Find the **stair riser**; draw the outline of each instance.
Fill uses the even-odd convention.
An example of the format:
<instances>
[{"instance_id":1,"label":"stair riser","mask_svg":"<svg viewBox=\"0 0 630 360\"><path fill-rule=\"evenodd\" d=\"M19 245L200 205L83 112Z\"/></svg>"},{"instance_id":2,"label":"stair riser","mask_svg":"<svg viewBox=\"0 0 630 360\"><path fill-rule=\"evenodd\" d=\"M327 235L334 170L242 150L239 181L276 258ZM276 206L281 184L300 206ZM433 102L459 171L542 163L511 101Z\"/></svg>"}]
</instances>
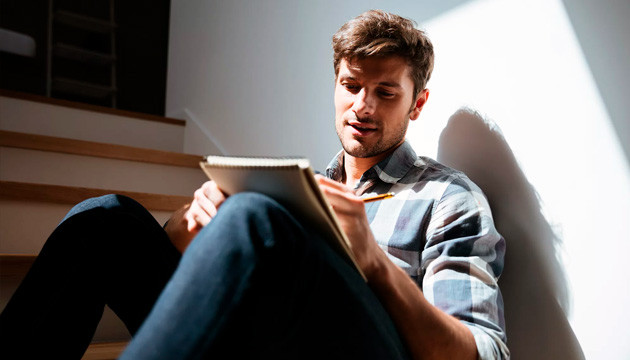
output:
<instances>
[{"instance_id":1,"label":"stair riser","mask_svg":"<svg viewBox=\"0 0 630 360\"><path fill-rule=\"evenodd\" d=\"M15 254L37 254L40 250L49 235L72 207L72 205L22 201L0 200L0 253ZM160 224L164 224L172 213L165 211L151 211L153 215Z\"/></svg>"},{"instance_id":2,"label":"stair riser","mask_svg":"<svg viewBox=\"0 0 630 360\"><path fill-rule=\"evenodd\" d=\"M161 194L191 196L194 192L207 178L200 169L138 162L41 151L15 148L0 147L0 180L22 182L110 189Z\"/></svg>"},{"instance_id":3,"label":"stair riser","mask_svg":"<svg viewBox=\"0 0 630 360\"><path fill-rule=\"evenodd\" d=\"M179 125L164 123L78 109L55 105L0 96L0 129L3 130L69 138L122 145L177 152L183 152L184 127Z\"/></svg>"},{"instance_id":4,"label":"stair riser","mask_svg":"<svg viewBox=\"0 0 630 360\"><path fill-rule=\"evenodd\" d=\"M133 161L0 146L0 181L57 185L159 194L190 196L207 179L200 169L187 167ZM18 99L11 96L0 96L0 130L10 131L113 144L173 152L183 152L184 130L183 122L158 120L154 121L75 108L43 102ZM37 254L50 234L73 205L46 202L26 200L12 196L21 192L4 183L4 190L8 190L11 196L0 198L0 254ZM93 341L126 341L131 337L121 322L107 306ZM0 270L0 312L3 308L27 271L27 267L21 267L15 274ZM171 211L150 211L159 223L163 224L171 215ZM83 194L80 190L66 189L62 191ZM143 154L133 150L134 155Z\"/></svg>"},{"instance_id":5,"label":"stair riser","mask_svg":"<svg viewBox=\"0 0 630 360\"><path fill-rule=\"evenodd\" d=\"M200 169L187 167L133 161L0 146L0 181L32 183L137 192L191 197L193 192L207 179ZM43 102L18 99L11 96L0 96L0 130L11 131L174 152L183 152L184 130L183 122L158 120L154 121L75 108ZM46 202L26 200L12 196L21 192L4 183L4 190L8 189L11 196L0 198L0 254L37 254L50 234L73 205ZM123 341L131 338L122 323L107 307L94 337L94 341ZM26 273L26 268L20 268L17 274L0 271L0 312ZM171 211L150 211L159 223L163 224L171 215ZM85 193L76 189L80 195Z\"/></svg>"}]
</instances>

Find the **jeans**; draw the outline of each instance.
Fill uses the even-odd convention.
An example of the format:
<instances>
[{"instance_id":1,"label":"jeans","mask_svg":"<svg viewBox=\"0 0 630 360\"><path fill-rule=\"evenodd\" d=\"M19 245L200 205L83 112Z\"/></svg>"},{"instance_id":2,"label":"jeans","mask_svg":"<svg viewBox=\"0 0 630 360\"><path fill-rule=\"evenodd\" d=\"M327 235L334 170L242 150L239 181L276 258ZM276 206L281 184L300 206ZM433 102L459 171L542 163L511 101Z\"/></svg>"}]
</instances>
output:
<instances>
[{"instance_id":1,"label":"jeans","mask_svg":"<svg viewBox=\"0 0 630 360\"><path fill-rule=\"evenodd\" d=\"M177 266L180 256L161 227L149 212L133 200L122 196L109 195L87 200L73 208L50 236L33 265L0 316L0 359L80 359L92 338L106 303L118 315L132 334L136 332L150 311L157 298Z\"/></svg>"},{"instance_id":2,"label":"jeans","mask_svg":"<svg viewBox=\"0 0 630 360\"><path fill-rule=\"evenodd\" d=\"M2 339L14 326L25 332L11 337L36 347L44 343L59 351L59 358L80 358L94 331L104 304L108 304L135 335L120 359L272 358L277 359L329 358L364 359L407 359L406 351L389 316L362 278L313 231L302 226L288 211L271 199L260 194L243 193L229 197L222 205L216 217L198 234L180 259L161 227L147 218L147 212L129 199L115 196L97 199L76 207L51 236L29 274L0 319ZM63 248L78 247L71 257L56 248L57 238L74 235ZM10 312L23 313L33 308L37 310L29 324L20 324ZM127 242L139 243L130 247L137 250L127 253ZM111 223L117 215L123 218L118 224ZM132 208L130 216L119 208ZM84 252L95 256L78 257ZM74 226L87 231L71 230ZM82 247L84 243L97 244ZM47 299L30 299L41 296Z\"/></svg>"}]
</instances>

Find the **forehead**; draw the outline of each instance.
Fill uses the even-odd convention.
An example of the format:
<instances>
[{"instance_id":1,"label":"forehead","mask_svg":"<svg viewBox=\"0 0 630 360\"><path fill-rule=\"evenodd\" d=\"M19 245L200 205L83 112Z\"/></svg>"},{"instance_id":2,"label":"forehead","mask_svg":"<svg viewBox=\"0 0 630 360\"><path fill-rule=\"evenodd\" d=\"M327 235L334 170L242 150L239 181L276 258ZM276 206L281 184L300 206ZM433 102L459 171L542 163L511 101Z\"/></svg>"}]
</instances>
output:
<instances>
[{"instance_id":1,"label":"forehead","mask_svg":"<svg viewBox=\"0 0 630 360\"><path fill-rule=\"evenodd\" d=\"M397 56L389 56L387 57L379 57L342 59L340 63L338 77L341 78L351 78L362 81L385 82L393 82L403 86L413 86L413 82L411 78L410 67L404 58Z\"/></svg>"}]
</instances>

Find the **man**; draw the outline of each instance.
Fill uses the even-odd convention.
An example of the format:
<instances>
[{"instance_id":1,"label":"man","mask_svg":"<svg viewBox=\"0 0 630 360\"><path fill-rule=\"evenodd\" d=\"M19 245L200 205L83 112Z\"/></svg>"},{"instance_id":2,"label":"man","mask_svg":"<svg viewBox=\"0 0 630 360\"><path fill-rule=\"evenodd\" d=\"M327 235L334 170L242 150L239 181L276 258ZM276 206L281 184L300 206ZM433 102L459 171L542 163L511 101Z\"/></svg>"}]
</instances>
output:
<instances>
[{"instance_id":1,"label":"man","mask_svg":"<svg viewBox=\"0 0 630 360\"><path fill-rule=\"evenodd\" d=\"M9 335L9 328L21 327L20 336L29 333L65 354L84 350L104 303L109 304L135 335L121 359L189 359L202 357L259 358L439 358L450 359L507 358L501 296L496 282L503 266L504 241L493 227L489 206L478 188L463 175L426 158L418 158L404 139L409 121L417 119L430 94L425 87L433 66L432 44L409 20L379 11L369 11L345 24L333 37L335 80L336 129L343 148L318 181L349 239L354 256L367 278L367 283L311 230L275 201L258 194L238 194L227 198L212 181L196 191L193 203L174 214L163 231L148 219L149 215L130 199L113 196L86 201L73 209L50 237L36 262L0 320L2 336L23 342L18 335ZM56 307L92 315L70 317L75 336L83 339L80 344L68 345L41 339L57 325L50 325L50 311L37 310L37 320L24 309L43 308L50 300ZM63 272L80 302L63 292L62 300L50 299L57 289L39 290L46 276L73 261L55 261L78 246L95 259ZM364 205L361 196L396 191L396 198ZM87 299L73 289L95 277L87 287ZM176 249L184 254L180 261Z\"/></svg>"}]
</instances>

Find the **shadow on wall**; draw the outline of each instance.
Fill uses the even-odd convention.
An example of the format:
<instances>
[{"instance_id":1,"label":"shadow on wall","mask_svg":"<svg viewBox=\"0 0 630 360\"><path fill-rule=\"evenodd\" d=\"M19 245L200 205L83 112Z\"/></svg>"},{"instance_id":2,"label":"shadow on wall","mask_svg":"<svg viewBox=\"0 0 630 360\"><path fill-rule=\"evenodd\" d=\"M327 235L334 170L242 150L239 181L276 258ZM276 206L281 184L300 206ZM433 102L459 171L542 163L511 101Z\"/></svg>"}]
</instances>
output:
<instances>
[{"instance_id":1,"label":"shadow on wall","mask_svg":"<svg viewBox=\"0 0 630 360\"><path fill-rule=\"evenodd\" d=\"M541 204L538 195L526 178L498 127L472 110L461 109L452 115L440 138L437 159L444 164L464 172L483 190L488 198L497 228L507 241L507 248L504 272L499 282L504 298L508 343L513 359L563 360L584 359L584 354L567 320L569 297L563 269L556 256L556 250L561 240L555 234L541 212Z\"/></svg>"}]
</instances>

